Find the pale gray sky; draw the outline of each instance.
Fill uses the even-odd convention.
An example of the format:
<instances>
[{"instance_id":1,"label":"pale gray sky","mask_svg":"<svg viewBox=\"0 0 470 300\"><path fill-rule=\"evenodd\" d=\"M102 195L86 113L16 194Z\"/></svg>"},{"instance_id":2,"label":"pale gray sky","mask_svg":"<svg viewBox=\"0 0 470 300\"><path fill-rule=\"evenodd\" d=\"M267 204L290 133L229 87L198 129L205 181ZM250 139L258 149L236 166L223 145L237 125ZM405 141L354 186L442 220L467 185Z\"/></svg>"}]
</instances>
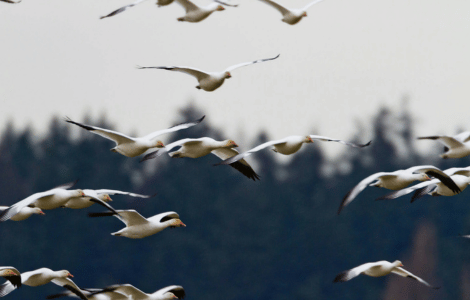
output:
<instances>
[{"instance_id":1,"label":"pale gray sky","mask_svg":"<svg viewBox=\"0 0 470 300\"><path fill-rule=\"evenodd\" d=\"M412 1L326 0L309 8L307 17L295 26L285 24L276 10L257 0L232 0L240 4L238 8L227 8L196 24L177 22L176 18L184 15L183 9L177 4L159 8L150 0L113 17L100 21L99 17L133 1L129 0L24 0L19 5L0 3L0 39L2 46L0 60L0 94L2 101L0 131L11 118L20 129L29 124L43 134L52 115L68 116L79 122L88 111L94 118L104 113L123 132L144 134L173 125L178 109L184 107L190 100L203 109L209 121L222 128L245 149L257 132L265 128L273 139L295 134L319 134L344 139L350 138L355 131L355 120L360 119L368 127L373 114L384 104L394 110L399 110L402 96L410 95L410 107L417 119L417 135L452 134L458 126L470 130L470 38L470 0L416 0ZM216 72L237 63L275 56L280 53L280 59L235 70L222 87L212 93L195 89L198 81L185 74L160 70L137 70L134 66L185 65ZM311 0L278 0L289 7L301 8ZM195 0L196 3L208 4L209 0Z\"/></svg>"}]
</instances>

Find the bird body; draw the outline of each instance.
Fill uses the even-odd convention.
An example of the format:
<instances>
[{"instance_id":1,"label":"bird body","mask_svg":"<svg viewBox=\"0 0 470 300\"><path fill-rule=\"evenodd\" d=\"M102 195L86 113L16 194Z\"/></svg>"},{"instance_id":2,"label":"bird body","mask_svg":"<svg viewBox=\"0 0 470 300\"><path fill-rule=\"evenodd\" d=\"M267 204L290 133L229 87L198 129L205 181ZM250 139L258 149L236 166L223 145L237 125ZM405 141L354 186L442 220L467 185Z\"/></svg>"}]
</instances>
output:
<instances>
[{"instance_id":1,"label":"bird body","mask_svg":"<svg viewBox=\"0 0 470 300\"><path fill-rule=\"evenodd\" d=\"M78 189L78 190L57 189L54 194L39 198L35 202L30 205L37 207L41 209L48 210L58 208L65 205L71 198L76 197L81 197L85 195L82 190Z\"/></svg>"},{"instance_id":2,"label":"bird body","mask_svg":"<svg viewBox=\"0 0 470 300\"><path fill-rule=\"evenodd\" d=\"M411 273L402 268L403 264L398 260L392 263L385 261L381 261L370 263L366 263L359 266L355 268L345 271L341 273L336 276L333 282L343 282L348 281L362 274L367 275L373 277L380 277L385 276L391 273L399 275L403 277L408 277L418 281L425 285L434 289L438 289L438 287L433 287L428 283L422 279Z\"/></svg>"},{"instance_id":3,"label":"bird body","mask_svg":"<svg viewBox=\"0 0 470 300\"><path fill-rule=\"evenodd\" d=\"M185 295L184 287L180 286L174 285L163 288L151 294L147 294L140 290L129 284L123 284L119 285L116 285L108 287L104 290L109 290L123 294L133 300L173 300L177 299L179 300L184 299Z\"/></svg>"},{"instance_id":4,"label":"bird body","mask_svg":"<svg viewBox=\"0 0 470 300\"><path fill-rule=\"evenodd\" d=\"M98 198L104 202L112 201L110 195L116 195L114 194L125 195L141 198L149 198L153 196L132 193L115 190L104 189L96 190L86 189L82 191L84 192L85 196L81 197L74 197L65 203L64 207L74 209L79 209L88 208L96 202L90 200Z\"/></svg>"}]
</instances>

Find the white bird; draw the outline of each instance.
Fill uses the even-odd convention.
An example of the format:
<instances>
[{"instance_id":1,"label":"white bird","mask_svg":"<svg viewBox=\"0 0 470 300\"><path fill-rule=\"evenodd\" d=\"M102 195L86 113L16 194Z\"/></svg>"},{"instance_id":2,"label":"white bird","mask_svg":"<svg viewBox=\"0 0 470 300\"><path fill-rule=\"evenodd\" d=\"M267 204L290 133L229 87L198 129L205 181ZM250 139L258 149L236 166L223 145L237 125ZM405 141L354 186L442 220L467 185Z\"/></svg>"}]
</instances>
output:
<instances>
[{"instance_id":1,"label":"white bird","mask_svg":"<svg viewBox=\"0 0 470 300\"><path fill-rule=\"evenodd\" d=\"M101 19L113 16L125 11L126 10L143 2L147 0L138 0L128 5L122 7L112 12L105 16L100 17L100 19ZM159 7L168 5L172 3L173 3L174 0L157 0L156 5Z\"/></svg>"},{"instance_id":2,"label":"white bird","mask_svg":"<svg viewBox=\"0 0 470 300\"><path fill-rule=\"evenodd\" d=\"M174 66L167 66L147 67L143 67L137 66L138 69L147 69L151 68L182 72L194 76L198 80L199 84L196 88L198 89L202 89L206 91L213 91L220 87L224 83L225 79L231 78L231 74L230 72L238 68L254 64L276 59L281 55L277 55L276 57L264 59L257 60L249 62L241 63L230 67L221 72L206 72L195 68L180 66L182 67Z\"/></svg>"},{"instance_id":3,"label":"white bird","mask_svg":"<svg viewBox=\"0 0 470 300\"><path fill-rule=\"evenodd\" d=\"M235 7L238 5L230 5L220 0L214 0L214 2L205 7L201 7L195 4L189 0L174 0L179 4L185 9L186 15L176 19L179 21L194 22L199 22L205 19L215 11L222 11L226 9L222 5Z\"/></svg>"},{"instance_id":4,"label":"white bird","mask_svg":"<svg viewBox=\"0 0 470 300\"><path fill-rule=\"evenodd\" d=\"M346 194L338 210L338 215L344 207L353 201L358 194L368 186L372 186L384 188L392 190L399 190L404 188L413 182L418 180L420 181L431 180L429 176L435 177L437 179L452 190L459 193L461 191L457 184L450 178L450 176L438 168L430 165L425 165L423 166L417 166L404 170L399 170L392 172L381 172L370 175L361 181Z\"/></svg>"},{"instance_id":5,"label":"white bird","mask_svg":"<svg viewBox=\"0 0 470 300\"><path fill-rule=\"evenodd\" d=\"M126 195L134 197L143 198L150 198L156 195L143 195L129 192L125 192L117 190L101 189L97 190L85 189L83 191L86 196L80 197L74 197L72 198L64 204L64 207L74 209L81 209L89 207L96 202L90 200L97 198L105 202L113 201L112 200L109 195Z\"/></svg>"},{"instance_id":6,"label":"white bird","mask_svg":"<svg viewBox=\"0 0 470 300\"><path fill-rule=\"evenodd\" d=\"M28 207L37 207L41 209L52 209L60 207L64 205L70 198L75 197L80 197L85 195L82 190L67 190L67 188L71 188L77 181L59 186L47 191L43 192L36 193L16 203L4 210L0 214L0 222L5 221L13 217L19 213L23 208ZM89 201L93 201L111 210L114 209L103 201L97 198L93 198Z\"/></svg>"},{"instance_id":7,"label":"white bird","mask_svg":"<svg viewBox=\"0 0 470 300\"><path fill-rule=\"evenodd\" d=\"M344 271L336 276L333 282L343 282L348 281L362 274L367 275L373 277L379 277L387 275L393 273L399 275L403 277L408 277L412 279L416 280L431 288L435 289L439 289L439 287L434 287L422 279L402 268L403 264L397 260L395 262L391 263L387 261L381 261L370 263L366 263L352 269Z\"/></svg>"},{"instance_id":8,"label":"white bird","mask_svg":"<svg viewBox=\"0 0 470 300\"><path fill-rule=\"evenodd\" d=\"M428 194L432 196L453 196L459 193L452 189L451 189L437 179L433 179L433 180L420 183L416 185L402 189L379 198L376 200L390 199L394 199L408 194L415 191L411 199L411 203L422 197ZM463 191L470 183L470 166L465 168L451 168L444 171L455 183L459 188L460 191Z\"/></svg>"},{"instance_id":9,"label":"white bird","mask_svg":"<svg viewBox=\"0 0 470 300\"><path fill-rule=\"evenodd\" d=\"M82 288L81 290L86 297L90 300L126 300L130 299L128 296L118 292L112 291L110 291L107 289ZM69 292L65 292L57 294L47 296L46 299L54 299L67 296L75 298L79 297L72 292L68 291Z\"/></svg>"},{"instance_id":10,"label":"white bird","mask_svg":"<svg viewBox=\"0 0 470 300\"><path fill-rule=\"evenodd\" d=\"M73 277L69 271L65 270L57 271L53 271L47 268L41 268L36 270L22 273L21 276L21 282L25 285L34 287L46 284L52 282L57 285L61 286L69 290L77 295L80 299L87 300L87 298L76 284L71 280L67 277ZM10 282L6 282L0 286L0 297L6 296L13 291L16 287Z\"/></svg>"},{"instance_id":11,"label":"white bird","mask_svg":"<svg viewBox=\"0 0 470 300\"><path fill-rule=\"evenodd\" d=\"M14 288L18 288L22 286L21 279L21 274L16 268L9 266L7 267L0 267L0 276L7 280L12 284Z\"/></svg>"},{"instance_id":12,"label":"white bird","mask_svg":"<svg viewBox=\"0 0 470 300\"><path fill-rule=\"evenodd\" d=\"M185 295L184 287L180 286L174 285L163 288L151 294L147 294L140 290L129 284L124 284L120 285L113 285L105 289L121 293L128 296L130 299L137 300L165 300L184 299Z\"/></svg>"},{"instance_id":13,"label":"white bird","mask_svg":"<svg viewBox=\"0 0 470 300\"><path fill-rule=\"evenodd\" d=\"M232 140L216 141L214 139L206 137L195 139L182 139L167 145L167 146L154 152L148 154L140 161L148 160L166 153L171 157L176 158L186 157L193 158L198 158L207 155L211 153L223 160L225 160L238 154L238 151L232 148L239 146ZM253 169L243 158L229 165L237 170L247 177L254 180L259 179L259 175L257 175Z\"/></svg>"},{"instance_id":14,"label":"white bird","mask_svg":"<svg viewBox=\"0 0 470 300\"><path fill-rule=\"evenodd\" d=\"M175 212L167 212L159 214L149 218L144 217L134 210L116 210L116 211L97 213L88 213L89 217L94 217L115 216L127 226L116 233L110 233L115 236L122 236L134 239L140 239L157 233L168 227L172 228L177 227L187 227L179 218L179 215Z\"/></svg>"},{"instance_id":15,"label":"white bird","mask_svg":"<svg viewBox=\"0 0 470 300\"><path fill-rule=\"evenodd\" d=\"M446 146L444 149L445 153L441 154L440 156L445 159L450 158L461 158L470 155L470 132L466 131L468 132L463 132L459 134L452 137L448 136L436 136L418 137L419 140L426 139L437 140Z\"/></svg>"},{"instance_id":16,"label":"white bird","mask_svg":"<svg viewBox=\"0 0 470 300\"><path fill-rule=\"evenodd\" d=\"M29 218L32 214L45 215L45 214L40 208L36 207L23 207L17 214L12 217L11 218L12 221L21 221ZM9 208L8 206L0 206L0 212L2 212Z\"/></svg>"},{"instance_id":17,"label":"white bird","mask_svg":"<svg viewBox=\"0 0 470 300\"><path fill-rule=\"evenodd\" d=\"M316 0L305 6L304 8L300 9L288 9L275 2L271 0L260 0L260 1L272 6L273 7L279 11L283 16L283 17L282 21L288 24L293 25L299 22L303 17L307 17L307 15L306 11L309 7L322 1L324 0Z\"/></svg>"},{"instance_id":18,"label":"white bird","mask_svg":"<svg viewBox=\"0 0 470 300\"><path fill-rule=\"evenodd\" d=\"M154 132L143 137L133 138L118 132L93 126L83 124L67 119L65 121L81 127L93 133L113 141L117 144L115 147L111 149L112 152L116 152L128 157L134 157L142 154L152 148L159 148L164 147L163 143L157 139L158 136L194 126L200 123L205 117L204 115L202 118L193 122L182 123L171 127L170 128Z\"/></svg>"},{"instance_id":19,"label":"white bird","mask_svg":"<svg viewBox=\"0 0 470 300\"><path fill-rule=\"evenodd\" d=\"M281 154L288 155L295 153L301 148L304 143L312 143L316 140L331 142L338 142L342 144L354 147L364 147L370 145L371 142L361 145L356 144L326 137L322 136L312 135L306 136L290 136L279 140L271 141L259 145L252 149L232 157L221 162L215 165L224 165L233 163L252 154L256 152L264 149L268 147L273 146L273 151Z\"/></svg>"}]
</instances>

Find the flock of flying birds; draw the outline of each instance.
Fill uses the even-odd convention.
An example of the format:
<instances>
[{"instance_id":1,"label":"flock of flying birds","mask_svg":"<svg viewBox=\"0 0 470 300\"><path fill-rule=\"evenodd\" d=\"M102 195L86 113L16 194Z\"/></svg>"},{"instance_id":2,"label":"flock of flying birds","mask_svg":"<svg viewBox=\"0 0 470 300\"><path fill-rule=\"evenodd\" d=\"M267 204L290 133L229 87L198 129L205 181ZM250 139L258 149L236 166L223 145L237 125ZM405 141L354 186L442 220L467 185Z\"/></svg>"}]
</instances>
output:
<instances>
[{"instance_id":1,"label":"flock of flying birds","mask_svg":"<svg viewBox=\"0 0 470 300\"><path fill-rule=\"evenodd\" d=\"M278 154L289 155L296 153L304 145L315 141L334 142L359 149L368 146L372 143L358 144L318 135L291 136L282 139L266 142L240 154L235 148L239 146L232 140L217 141L209 137L182 139L165 145L158 137L162 135L189 128L203 122L204 116L197 120L183 123L136 138L111 130L81 123L66 118L65 121L110 140L114 141L116 145L110 150L128 157L135 157L145 153L140 162L158 157L165 153L174 158L199 158L212 153L223 161L214 165L229 165L251 180L260 180L259 176L245 159L256 152L269 148ZM142 195L124 191L105 189L96 190L84 189L70 190L77 182L65 184L43 192L36 193L10 206L0 206L0 222L9 220L22 221L34 214L44 215L43 211L62 207L74 209L83 209L97 203L106 208L107 212L89 213L89 217L115 216L124 223L125 227L111 235L139 239L158 233L168 227L186 227L176 212L163 212L147 219L134 210L116 210L107 202L111 201L110 195L124 195L142 198L149 198L155 195ZM369 176L361 181L346 194L338 210L338 214L349 204L368 186L373 186L393 190L393 192L377 199L394 199L414 192L411 202L426 195L439 196L453 196L463 191L470 183L470 167L442 170L429 164L391 172L380 172ZM23 285L38 286L52 282L69 290L60 294L50 295L48 299L70 296L83 299L106 300L130 299L135 300L160 300L181 299L185 297L185 292L182 286L174 285L163 288L152 294L145 293L130 284L113 285L100 289L92 288L88 289L80 288L69 278L73 276L67 270L55 271L45 268L22 273L13 267L0 267L0 275L8 280L0 286L0 297L5 296ZM137 67L141 69L151 68L182 72L194 76L200 84L196 88L211 92L220 87L231 75L231 71L241 67L277 59L278 56L239 64L230 67L221 72L207 72L189 67L164 66L152 67ZM366 263L337 275L333 282L345 282L361 274L375 277L385 276L391 273L414 279L429 287L437 289L422 279L402 268L403 264L398 260L392 263L387 261ZM186 15L177 21L197 22L202 21L214 12L224 10L224 6L237 6L218 0L205 7L200 7L188 0L157 0L157 6L165 6L175 2L181 5L186 11ZM440 157L445 158L460 158L470 155L470 132L464 132L454 136L430 136L417 138L435 140L445 145L445 152ZM323 0L315 0L302 9L288 9L271 0L259 0L278 10L283 16L282 22L294 25L307 16L306 9ZM101 18L112 17L147 0L139 0L116 10ZM16 4L22 1L0 0L7 3ZM422 181L419 184L409 187L414 181ZM153 153L147 151L157 148Z\"/></svg>"}]
</instances>

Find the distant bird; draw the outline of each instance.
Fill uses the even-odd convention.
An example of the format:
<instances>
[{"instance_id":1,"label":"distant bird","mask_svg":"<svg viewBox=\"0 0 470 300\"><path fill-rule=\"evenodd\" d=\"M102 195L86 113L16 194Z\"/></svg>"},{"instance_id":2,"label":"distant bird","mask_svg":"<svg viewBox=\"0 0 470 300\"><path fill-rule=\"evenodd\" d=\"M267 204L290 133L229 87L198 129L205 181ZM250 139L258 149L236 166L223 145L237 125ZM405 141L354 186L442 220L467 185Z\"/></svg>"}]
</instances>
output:
<instances>
[{"instance_id":1,"label":"distant bird","mask_svg":"<svg viewBox=\"0 0 470 300\"><path fill-rule=\"evenodd\" d=\"M179 21L183 21L195 23L195 22L199 22L205 19L215 11L222 11L226 9L222 5L235 7L238 5L231 5L221 1L222 0L216 0L212 3L207 6L203 7L198 6L189 0L174 0L179 4L185 9L186 15L176 19Z\"/></svg>"},{"instance_id":2,"label":"distant bird","mask_svg":"<svg viewBox=\"0 0 470 300\"><path fill-rule=\"evenodd\" d=\"M108 287L104 290L108 290L121 293L127 296L131 299L140 300L171 300L178 299L180 300L185 298L185 292L183 287L181 286L174 285L163 288L157 291L152 294L145 293L140 290L129 284L123 284L121 285L116 285Z\"/></svg>"},{"instance_id":3,"label":"distant bird","mask_svg":"<svg viewBox=\"0 0 470 300\"><path fill-rule=\"evenodd\" d=\"M128 157L134 157L142 154L152 148L160 148L164 147L163 142L157 139L158 136L184 129L194 126L200 123L205 117L205 116L193 122L182 123L171 127L170 128L154 132L143 137L133 138L118 132L93 126L82 124L66 118L66 122L79 126L93 133L113 141L117 144L115 147L111 149L112 152L116 152Z\"/></svg>"},{"instance_id":4,"label":"distant bird","mask_svg":"<svg viewBox=\"0 0 470 300\"><path fill-rule=\"evenodd\" d=\"M9 0L0 0L0 1L5 2L11 4L17 4L21 2L23 0L20 0L16 2Z\"/></svg>"},{"instance_id":5,"label":"distant bird","mask_svg":"<svg viewBox=\"0 0 470 300\"><path fill-rule=\"evenodd\" d=\"M432 196L453 196L459 193L465 189L470 183L470 166L465 168L451 168L444 171L455 183L459 188L459 192L455 191L455 189L451 189L437 179L420 183L416 185L402 189L379 198L376 200L385 200L394 199L408 194L415 191L411 199L411 203L422 197L428 194Z\"/></svg>"},{"instance_id":6,"label":"distant bird","mask_svg":"<svg viewBox=\"0 0 470 300\"><path fill-rule=\"evenodd\" d=\"M126 195L134 197L143 198L150 198L156 195L145 195L137 194L129 192L125 192L116 190L102 189L97 190L83 189L85 196L72 198L64 204L64 207L74 209L81 209L89 207L95 203L92 199L97 198L105 202L112 201L109 195Z\"/></svg>"},{"instance_id":7,"label":"distant bird","mask_svg":"<svg viewBox=\"0 0 470 300\"><path fill-rule=\"evenodd\" d=\"M88 300L127 300L131 299L128 296L118 292L110 291L106 289L100 289L88 288L84 289L82 288L81 290L83 294L87 297ZM76 298L77 297L74 293L69 291L70 292L65 292L57 294L47 296L46 299L54 299L69 296L67 297L72 297Z\"/></svg>"},{"instance_id":8,"label":"distant bird","mask_svg":"<svg viewBox=\"0 0 470 300\"><path fill-rule=\"evenodd\" d=\"M46 284L52 282L57 285L61 286L69 290L79 297L80 299L87 300L87 298L74 282L67 277L73 277L69 271L65 270L57 271L53 271L47 268L41 268L36 270L22 273L21 276L21 282L25 285L34 287ZM13 291L16 287L10 281L0 285L0 297L6 296Z\"/></svg>"},{"instance_id":9,"label":"distant bird","mask_svg":"<svg viewBox=\"0 0 470 300\"><path fill-rule=\"evenodd\" d=\"M449 136L436 136L418 137L419 141L425 139L437 140L446 146L444 149L445 153L441 154L440 156L445 159L450 158L461 158L470 155L470 132L467 131L451 137Z\"/></svg>"},{"instance_id":10,"label":"distant bird","mask_svg":"<svg viewBox=\"0 0 470 300\"><path fill-rule=\"evenodd\" d=\"M100 19L102 19L110 17L118 14L132 7L145 1L147 0L138 0L128 5L122 7L116 10L105 16L100 17ZM170 4L173 3L174 0L157 0L156 5L158 5L158 7L165 6Z\"/></svg>"},{"instance_id":11,"label":"distant bird","mask_svg":"<svg viewBox=\"0 0 470 300\"><path fill-rule=\"evenodd\" d=\"M399 190L404 188L413 182L418 180L419 181L431 180L430 176L434 177L439 180L445 185L457 193L461 191L457 184L444 172L438 168L430 165L426 165L422 166L417 166L404 170L399 170L392 172L381 172L370 175L361 181L345 195L338 210L338 215L344 207L353 201L358 194L368 186L372 186L384 188L392 190Z\"/></svg>"},{"instance_id":12,"label":"distant bird","mask_svg":"<svg viewBox=\"0 0 470 300\"><path fill-rule=\"evenodd\" d=\"M402 268L403 264L397 260L395 262L391 263L387 261L381 261L370 263L366 263L359 266L350 270L345 271L341 273L336 276L333 282L343 282L348 281L362 274L367 275L373 277L379 277L387 275L393 273L399 275L403 277L408 277L418 281L425 285L434 289L439 289L439 287L434 287L422 279L411 273Z\"/></svg>"},{"instance_id":13,"label":"distant bird","mask_svg":"<svg viewBox=\"0 0 470 300\"><path fill-rule=\"evenodd\" d=\"M21 279L21 274L16 268L12 267L8 266L10 267L0 267L0 276L9 281L9 282L14 288L18 288L22 286ZM8 283L4 283L5 286Z\"/></svg>"},{"instance_id":14,"label":"distant bird","mask_svg":"<svg viewBox=\"0 0 470 300\"><path fill-rule=\"evenodd\" d=\"M14 204L0 213L0 222L6 221L20 213L23 208L28 207L37 207L41 209L54 209L63 206L70 198L75 197L80 197L85 195L82 190L66 190L70 188L75 185L76 181L74 182L65 184L44 192L36 193ZM100 199L91 197L92 199L89 201L93 201L111 210L114 209L113 208Z\"/></svg>"},{"instance_id":15,"label":"distant bird","mask_svg":"<svg viewBox=\"0 0 470 300\"><path fill-rule=\"evenodd\" d=\"M89 217L94 217L115 216L127 226L116 233L110 233L115 236L122 236L134 239L140 239L157 233L168 227L172 228L177 227L187 227L179 218L179 215L175 212L167 212L159 214L149 218L144 217L134 210L116 210L116 211L97 213L88 213Z\"/></svg>"},{"instance_id":16,"label":"distant bird","mask_svg":"<svg viewBox=\"0 0 470 300\"><path fill-rule=\"evenodd\" d=\"M170 157L179 158L183 157L196 158L202 157L211 153L224 160L237 155L238 151L232 148L239 146L232 140L217 141L208 137L204 137L196 139L183 139L172 143L161 149L146 155L140 162L160 156L166 152ZM247 177L255 181L260 177L244 159L239 160L229 165L237 170Z\"/></svg>"},{"instance_id":17,"label":"distant bird","mask_svg":"<svg viewBox=\"0 0 470 300\"><path fill-rule=\"evenodd\" d=\"M238 68L258 63L276 59L280 56L278 54L276 57L264 59L257 60L250 62L241 63L230 67L221 72L207 72L197 69L189 67L166 66L148 67L143 67L137 66L138 69L151 69L149 68L160 69L182 72L194 76L198 80L199 84L196 88L198 89L202 89L206 91L213 91L220 87L224 83L225 79L231 78L231 74L230 72Z\"/></svg>"},{"instance_id":18,"label":"distant bird","mask_svg":"<svg viewBox=\"0 0 470 300\"><path fill-rule=\"evenodd\" d=\"M330 142L337 142L346 145L359 148L364 147L370 145L370 141L364 145L360 145L336 139L334 139L322 136L312 135L306 136L290 136L283 139L272 141L267 142L257 146L254 148L245 152L239 154L223 161L215 165L224 165L233 163L252 154L256 152L264 149L268 147L273 146L273 151L280 154L289 155L295 153L301 148L304 143L312 143L316 140Z\"/></svg>"},{"instance_id":19,"label":"distant bird","mask_svg":"<svg viewBox=\"0 0 470 300\"><path fill-rule=\"evenodd\" d=\"M288 24L293 25L298 23L303 17L307 17L307 15L306 11L309 7L322 1L324 0L316 0L305 6L304 8L300 9L288 9L282 6L274 1L270 0L260 0L260 1L272 6L273 7L279 11L283 16L283 17L282 21Z\"/></svg>"},{"instance_id":20,"label":"distant bird","mask_svg":"<svg viewBox=\"0 0 470 300\"><path fill-rule=\"evenodd\" d=\"M21 221L29 218L32 214L45 215L45 214L40 208L36 207L23 207L17 214L10 218L10 220L15 221ZM8 206L0 206L0 212L2 212L9 208Z\"/></svg>"}]
</instances>

